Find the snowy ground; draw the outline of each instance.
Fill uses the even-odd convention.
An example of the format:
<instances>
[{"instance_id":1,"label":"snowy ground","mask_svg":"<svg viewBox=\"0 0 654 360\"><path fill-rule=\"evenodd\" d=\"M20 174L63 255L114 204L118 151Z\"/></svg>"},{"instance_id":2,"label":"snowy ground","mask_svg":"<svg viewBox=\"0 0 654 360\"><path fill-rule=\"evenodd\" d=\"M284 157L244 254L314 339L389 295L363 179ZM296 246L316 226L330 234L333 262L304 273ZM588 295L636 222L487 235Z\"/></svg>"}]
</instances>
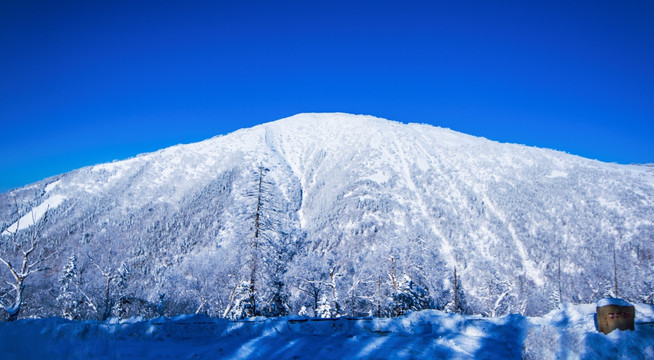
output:
<instances>
[{"instance_id":1,"label":"snowy ground","mask_svg":"<svg viewBox=\"0 0 654 360\"><path fill-rule=\"evenodd\" d=\"M393 319L311 319L296 317L273 319L254 319L236 322L199 316L182 316L170 319L166 318L75 322L56 318L22 320L12 323L0 323L0 359L144 359L248 359L252 358L271 359L452 359L557 359L561 358L578 359L650 359L654 358L654 306L636 305L636 331L617 331L607 335L596 332L594 317L595 304L587 305L568 305L543 317L529 318L518 315L510 315L498 318L486 318L448 314L436 311L424 311Z\"/></svg>"}]
</instances>

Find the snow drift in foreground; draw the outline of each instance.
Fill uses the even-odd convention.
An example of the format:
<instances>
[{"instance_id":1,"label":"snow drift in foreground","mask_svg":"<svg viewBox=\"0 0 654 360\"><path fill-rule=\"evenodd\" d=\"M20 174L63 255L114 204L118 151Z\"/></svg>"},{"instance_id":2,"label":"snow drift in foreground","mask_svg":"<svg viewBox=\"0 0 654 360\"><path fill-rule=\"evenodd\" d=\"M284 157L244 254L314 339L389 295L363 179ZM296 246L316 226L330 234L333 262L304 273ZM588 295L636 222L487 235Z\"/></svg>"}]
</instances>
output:
<instances>
[{"instance_id":1,"label":"snow drift in foreground","mask_svg":"<svg viewBox=\"0 0 654 360\"><path fill-rule=\"evenodd\" d=\"M466 316L430 310L415 312L401 318L353 318L317 319L300 317L270 318L257 318L236 322L202 316L180 316L173 318L140 319L74 322L57 318L41 319L26 319L11 323L0 323L0 351L5 359L63 359L168 358L199 359L342 359L346 358L363 359L521 359L553 359L557 358L580 359L626 358L643 359L654 358L654 306L636 304L636 331L614 331L608 335L598 334L594 322L595 304L585 305L565 305L542 317L531 318L513 314L497 318Z\"/></svg>"}]
</instances>

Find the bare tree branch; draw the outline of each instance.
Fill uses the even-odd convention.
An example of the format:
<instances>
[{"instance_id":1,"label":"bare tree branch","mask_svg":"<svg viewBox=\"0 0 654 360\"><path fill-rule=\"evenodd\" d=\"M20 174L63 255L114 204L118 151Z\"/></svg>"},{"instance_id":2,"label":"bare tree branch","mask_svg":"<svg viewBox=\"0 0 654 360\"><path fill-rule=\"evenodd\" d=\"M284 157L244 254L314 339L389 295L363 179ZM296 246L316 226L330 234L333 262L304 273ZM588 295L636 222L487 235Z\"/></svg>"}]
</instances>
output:
<instances>
[{"instance_id":1,"label":"bare tree branch","mask_svg":"<svg viewBox=\"0 0 654 360\"><path fill-rule=\"evenodd\" d=\"M10 244L17 254L13 256L20 258L20 269L15 268L9 259L12 255L8 254L0 255L0 261L8 270L13 278L13 282L2 279L14 289L3 295L4 299L0 299L0 307L9 315L9 320L13 320L18 317L23 301L24 282L30 275L46 269L39 266L57 253L55 249L46 256L48 248L55 248L56 245L41 238L41 234L49 211L49 207L38 221L33 206L31 210L32 224L26 229L30 232L24 236L20 237L20 216L16 199L14 196L14 203L18 215L18 219L15 223L16 228L13 231L8 228L3 231L11 234ZM14 292L11 298L10 292Z\"/></svg>"}]
</instances>

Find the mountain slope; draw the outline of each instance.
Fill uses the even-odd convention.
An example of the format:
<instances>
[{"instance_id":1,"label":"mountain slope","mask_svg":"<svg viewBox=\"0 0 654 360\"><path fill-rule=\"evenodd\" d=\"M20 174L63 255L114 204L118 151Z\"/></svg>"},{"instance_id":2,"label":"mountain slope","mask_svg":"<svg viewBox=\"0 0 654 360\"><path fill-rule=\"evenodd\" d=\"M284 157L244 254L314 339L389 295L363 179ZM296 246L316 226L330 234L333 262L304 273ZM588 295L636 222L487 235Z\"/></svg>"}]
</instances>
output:
<instances>
[{"instance_id":1,"label":"mountain slope","mask_svg":"<svg viewBox=\"0 0 654 360\"><path fill-rule=\"evenodd\" d=\"M44 236L59 241L62 252L52 260L51 270L38 276L31 291L43 298L43 289L56 287L64 264L74 254L85 291L100 303L102 278L94 268L130 268L130 282L124 289L111 288L115 300L123 292L150 304L161 302L168 313L198 309L220 315L234 304L238 287L251 280L252 258L258 262L257 291L262 303L273 303L274 295L284 294L284 305L294 312L318 307L318 301L343 314L360 314L395 308L393 297L403 286L427 288L436 307L453 307L454 267L457 273L460 306L464 311L494 315L510 312L540 314L549 311L560 301L591 302L614 291L613 257L615 252L620 295L638 302L652 297L654 278L654 171L649 167L608 164L550 150L496 142L426 125L404 124L371 117L342 114L302 114L189 145L180 145L123 161L83 168L0 196L0 220L9 231L29 225L30 208L50 204ZM262 248L253 248L259 167L263 167ZM56 312L58 303L42 299L37 311ZM284 285L275 291L272 283Z\"/></svg>"}]
</instances>

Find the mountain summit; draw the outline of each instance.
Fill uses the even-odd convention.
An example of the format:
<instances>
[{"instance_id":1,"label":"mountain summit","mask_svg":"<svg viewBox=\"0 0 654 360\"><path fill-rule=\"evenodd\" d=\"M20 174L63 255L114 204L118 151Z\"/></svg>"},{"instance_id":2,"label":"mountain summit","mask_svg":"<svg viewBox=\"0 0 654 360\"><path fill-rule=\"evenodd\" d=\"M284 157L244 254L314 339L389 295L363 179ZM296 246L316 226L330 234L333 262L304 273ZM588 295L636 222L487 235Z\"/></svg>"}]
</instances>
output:
<instances>
[{"instance_id":1,"label":"mountain summit","mask_svg":"<svg viewBox=\"0 0 654 360\"><path fill-rule=\"evenodd\" d=\"M609 164L551 150L497 142L427 125L398 123L370 116L335 114L301 114L192 144L175 146L122 161L86 167L0 195L1 252L11 255L11 234L25 233L43 218L41 237L56 244L56 254L47 259L49 269L34 276L25 293L33 298L27 314L61 314L61 302L53 301L67 291L80 300L76 315L94 312L105 299L112 314L148 311L170 314L195 311L237 318L246 306L255 307L255 314L274 315L306 312L310 315L386 315L428 307L491 315L519 312L528 315L543 314L563 302L592 302L607 295L619 295L633 301L652 301L654 283L654 172L650 167ZM76 286L64 285L63 273L74 265Z\"/></svg>"}]
</instances>

